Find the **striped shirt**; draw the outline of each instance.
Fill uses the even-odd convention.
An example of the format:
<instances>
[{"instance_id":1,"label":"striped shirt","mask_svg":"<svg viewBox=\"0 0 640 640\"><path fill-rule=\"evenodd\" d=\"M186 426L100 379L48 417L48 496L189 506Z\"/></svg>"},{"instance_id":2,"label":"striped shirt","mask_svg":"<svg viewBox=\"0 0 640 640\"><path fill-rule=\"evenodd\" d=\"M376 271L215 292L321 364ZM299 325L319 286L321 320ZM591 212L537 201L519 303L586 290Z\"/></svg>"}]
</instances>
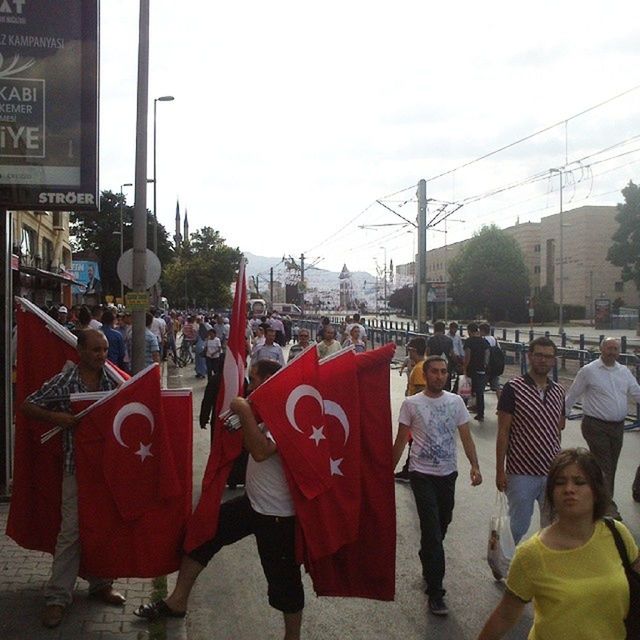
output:
<instances>
[{"instance_id":1,"label":"striped shirt","mask_svg":"<svg viewBox=\"0 0 640 640\"><path fill-rule=\"evenodd\" d=\"M45 382L41 388L27 397L26 401L39 407L49 411L68 413L73 413L70 398L71 394L80 393L89 391L79 374L78 365L75 364L64 368L62 372ZM62 434L63 438L64 470L68 473L75 473L75 463L73 441L74 429L63 429ZM103 368L98 391L109 391L114 389L119 385L107 375Z\"/></svg>"},{"instance_id":2,"label":"striped shirt","mask_svg":"<svg viewBox=\"0 0 640 640\"><path fill-rule=\"evenodd\" d=\"M506 474L542 476L547 476L552 461L560 450L560 424L564 411L564 388L557 383L549 379L546 388L541 391L530 376L528 374L510 380L506 383L500 398L498 409L512 415L506 458Z\"/></svg>"}]
</instances>

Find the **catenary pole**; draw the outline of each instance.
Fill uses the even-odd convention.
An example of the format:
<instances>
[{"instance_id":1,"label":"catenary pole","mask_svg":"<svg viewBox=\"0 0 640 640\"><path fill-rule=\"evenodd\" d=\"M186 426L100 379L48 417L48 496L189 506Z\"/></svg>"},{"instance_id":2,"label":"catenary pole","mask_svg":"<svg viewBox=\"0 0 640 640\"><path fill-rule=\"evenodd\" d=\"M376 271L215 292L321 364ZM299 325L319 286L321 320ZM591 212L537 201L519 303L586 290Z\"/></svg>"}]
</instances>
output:
<instances>
[{"instance_id":1,"label":"catenary pole","mask_svg":"<svg viewBox=\"0 0 640 640\"><path fill-rule=\"evenodd\" d=\"M135 195L133 237L133 290L137 293L146 292L146 264L147 230L146 218L147 160L148 78L149 56L149 0L140 0L137 103L135 178ZM146 309L138 307L132 310L133 325L132 346L132 372L136 373L143 369L145 364L145 323Z\"/></svg>"},{"instance_id":2,"label":"catenary pole","mask_svg":"<svg viewBox=\"0 0 640 640\"><path fill-rule=\"evenodd\" d=\"M418 201L418 255L417 260L418 286L417 297L418 305L417 314L419 331L424 331L427 320L427 272L426 239L427 197L426 196L426 180L421 179L418 184L418 189L417 193Z\"/></svg>"}]
</instances>

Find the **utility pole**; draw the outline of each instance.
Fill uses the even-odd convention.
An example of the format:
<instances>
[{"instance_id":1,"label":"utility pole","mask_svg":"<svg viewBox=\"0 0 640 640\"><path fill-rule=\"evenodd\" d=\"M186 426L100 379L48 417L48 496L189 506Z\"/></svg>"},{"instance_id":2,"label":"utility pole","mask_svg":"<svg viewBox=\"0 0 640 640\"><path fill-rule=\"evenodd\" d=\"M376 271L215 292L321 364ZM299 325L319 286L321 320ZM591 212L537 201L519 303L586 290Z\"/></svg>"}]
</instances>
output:
<instances>
[{"instance_id":1,"label":"utility pole","mask_svg":"<svg viewBox=\"0 0 640 640\"><path fill-rule=\"evenodd\" d=\"M147 292L146 263L147 233L146 215L147 159L148 79L149 55L149 0L140 0L137 99L136 151L135 168L135 194L133 236L133 292L140 293ZM137 373L145 367L145 347L146 309L138 306L132 310L133 329L132 334L132 373Z\"/></svg>"},{"instance_id":2,"label":"utility pole","mask_svg":"<svg viewBox=\"0 0 640 640\"><path fill-rule=\"evenodd\" d=\"M305 287L306 289L305 280L305 257L303 252L300 257L301 269L301 282L300 280L301 288L301 310L303 317L305 312Z\"/></svg>"},{"instance_id":3,"label":"utility pole","mask_svg":"<svg viewBox=\"0 0 640 640\"><path fill-rule=\"evenodd\" d=\"M419 331L423 331L427 320L427 278L426 274L427 268L426 259L426 225L427 209L426 186L426 180L421 179L418 184L418 189L417 193L418 201L418 243L417 272L418 276L417 281L417 315Z\"/></svg>"},{"instance_id":4,"label":"utility pole","mask_svg":"<svg viewBox=\"0 0 640 640\"><path fill-rule=\"evenodd\" d=\"M272 266L270 269L270 298L271 310L273 310L274 294L274 269Z\"/></svg>"}]
</instances>

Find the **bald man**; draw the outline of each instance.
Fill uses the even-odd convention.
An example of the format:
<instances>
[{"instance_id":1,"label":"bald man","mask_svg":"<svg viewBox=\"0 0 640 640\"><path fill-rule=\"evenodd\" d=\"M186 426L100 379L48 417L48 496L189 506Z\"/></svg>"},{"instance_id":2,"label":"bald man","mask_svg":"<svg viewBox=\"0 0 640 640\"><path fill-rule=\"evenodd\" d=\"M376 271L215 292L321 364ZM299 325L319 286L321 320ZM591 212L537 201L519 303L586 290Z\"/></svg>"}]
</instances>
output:
<instances>
[{"instance_id":1,"label":"bald man","mask_svg":"<svg viewBox=\"0 0 640 640\"><path fill-rule=\"evenodd\" d=\"M614 484L618 461L623 441L624 421L628 411L628 397L632 397L636 402L640 403L640 386L629 369L617 361L620 354L620 343L617 338L607 337L600 343L600 358L581 368L566 396L566 410L568 415L576 400L583 398L583 407L582 434L603 472L606 486L611 499L607 514L620 520L620 515L614 500Z\"/></svg>"}]
</instances>

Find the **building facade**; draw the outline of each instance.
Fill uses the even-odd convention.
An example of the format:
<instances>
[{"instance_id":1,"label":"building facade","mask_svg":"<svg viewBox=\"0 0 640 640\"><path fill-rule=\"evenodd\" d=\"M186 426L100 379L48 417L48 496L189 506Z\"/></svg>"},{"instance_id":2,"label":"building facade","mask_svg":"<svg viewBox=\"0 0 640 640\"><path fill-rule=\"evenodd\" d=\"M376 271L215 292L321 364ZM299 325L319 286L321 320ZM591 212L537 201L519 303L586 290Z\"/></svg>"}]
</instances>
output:
<instances>
[{"instance_id":1,"label":"building facade","mask_svg":"<svg viewBox=\"0 0 640 640\"><path fill-rule=\"evenodd\" d=\"M514 239L521 249L529 274L531 296L538 294L543 286L550 287L556 303L560 303L560 262L562 253L562 271L563 283L562 300L564 305L584 306L587 319L594 317L594 301L601 298L624 301L625 306L637 307L640 303L640 297L633 282L622 282L621 269L608 262L607 253L618 225L615 218L618 209L614 206L583 206L562 213L562 252L560 246L560 213L542 218L540 222L519 223L503 230ZM448 266L460 253L469 239L427 251L427 281L435 283L448 281ZM414 262L396 267L397 276L415 272Z\"/></svg>"}]
</instances>

